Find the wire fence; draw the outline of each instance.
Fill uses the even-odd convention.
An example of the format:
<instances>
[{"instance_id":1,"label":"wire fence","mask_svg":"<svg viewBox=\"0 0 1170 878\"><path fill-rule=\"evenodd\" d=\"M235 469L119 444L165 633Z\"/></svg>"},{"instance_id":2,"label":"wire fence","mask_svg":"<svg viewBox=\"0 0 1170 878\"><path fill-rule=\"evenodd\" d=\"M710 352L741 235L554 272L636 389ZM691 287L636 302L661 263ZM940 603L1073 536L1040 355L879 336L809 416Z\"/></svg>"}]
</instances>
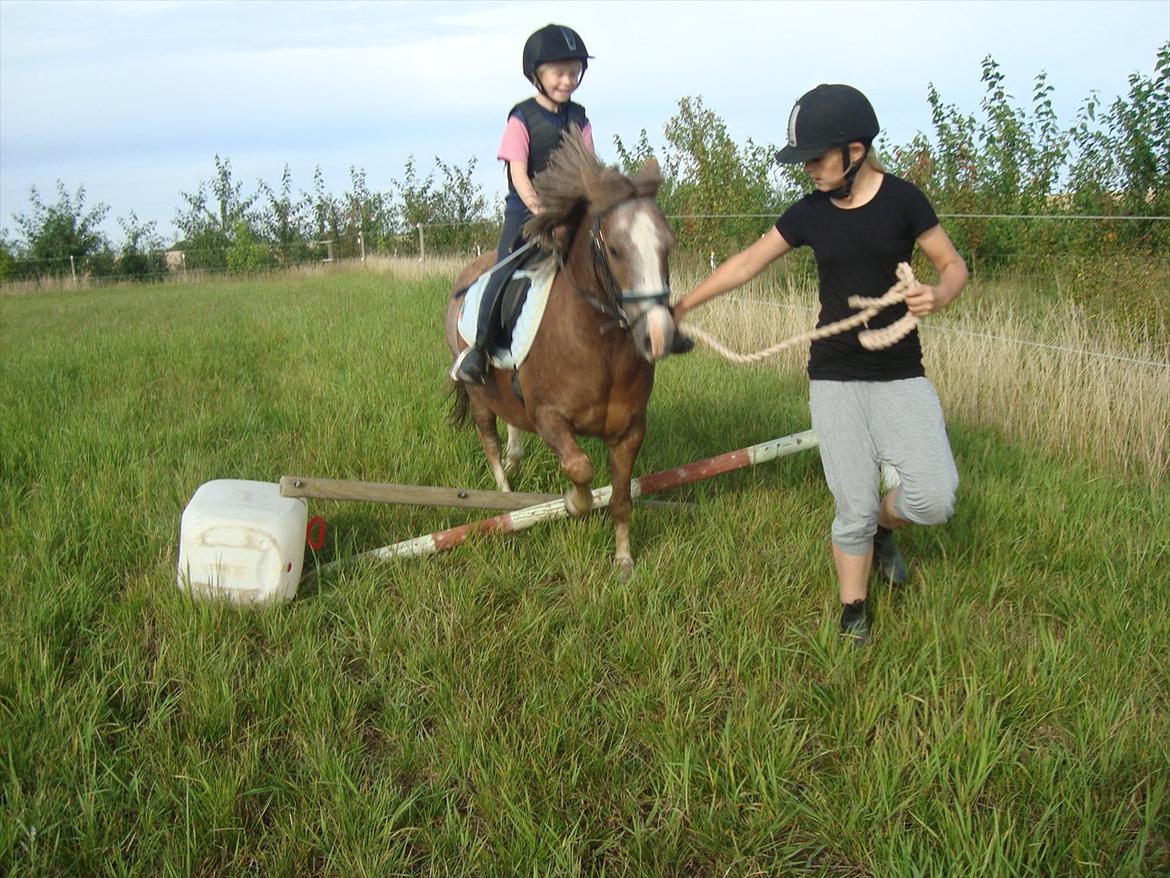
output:
<instances>
[{"instance_id":1,"label":"wire fence","mask_svg":"<svg viewBox=\"0 0 1170 878\"><path fill-rule=\"evenodd\" d=\"M365 262L369 257L414 258L423 261L433 258L474 257L495 249L500 228L498 218L418 224L408 231L368 235L357 229L322 240L275 243L256 241L226 241L216 246L185 246L119 255L110 254L10 259L0 274L0 288L92 286L124 282L174 282L220 274L245 274L335 263ZM1077 214L940 213L973 275L982 273L1071 271L1081 261L1100 264L1102 260L1128 265L1144 283L1170 285L1170 249L1162 244L1170 233L1170 216L1116 216ZM695 224L739 221L729 252L747 244L752 233L764 233L782 211L767 213L692 213L667 215L680 239L680 250L713 268L729 254L727 247L688 248L688 231L695 231ZM1088 229L1075 235L1056 236L1035 231L1034 224L1063 224L1072 222ZM786 263L786 271L811 276L815 270L810 254L799 251ZM1138 227L1145 233L1126 233L1124 242L1117 230ZM755 225L742 226L744 220L760 221ZM1093 244L1091 251L1082 245L1085 240Z\"/></svg>"}]
</instances>

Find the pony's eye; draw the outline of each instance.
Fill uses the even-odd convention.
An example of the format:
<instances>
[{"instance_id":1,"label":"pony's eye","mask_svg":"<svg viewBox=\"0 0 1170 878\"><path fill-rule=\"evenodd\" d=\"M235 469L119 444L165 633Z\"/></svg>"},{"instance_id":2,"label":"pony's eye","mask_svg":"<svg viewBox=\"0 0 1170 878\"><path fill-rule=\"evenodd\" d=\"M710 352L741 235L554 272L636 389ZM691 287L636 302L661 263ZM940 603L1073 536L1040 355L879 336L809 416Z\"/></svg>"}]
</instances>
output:
<instances>
[{"instance_id":1,"label":"pony's eye","mask_svg":"<svg viewBox=\"0 0 1170 878\"><path fill-rule=\"evenodd\" d=\"M607 244L607 250L610 257L615 258L620 258L621 254L620 250L615 246L611 244Z\"/></svg>"}]
</instances>

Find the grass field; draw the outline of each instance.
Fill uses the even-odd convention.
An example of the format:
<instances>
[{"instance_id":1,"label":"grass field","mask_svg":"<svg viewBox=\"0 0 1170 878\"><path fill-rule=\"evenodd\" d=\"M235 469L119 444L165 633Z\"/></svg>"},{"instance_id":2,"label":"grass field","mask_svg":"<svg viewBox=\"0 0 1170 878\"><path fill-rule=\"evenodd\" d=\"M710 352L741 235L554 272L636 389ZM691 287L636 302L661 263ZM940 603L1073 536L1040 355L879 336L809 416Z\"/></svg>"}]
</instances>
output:
<instances>
[{"instance_id":1,"label":"grass field","mask_svg":"<svg viewBox=\"0 0 1170 878\"><path fill-rule=\"evenodd\" d=\"M1005 303L1002 291L974 288L925 335L963 481L954 520L902 538L913 581L899 592L876 591L875 641L860 651L838 642L836 588L826 542L833 507L813 452L663 495L696 502L693 511L636 508L631 532L638 569L625 583L611 574L612 528L603 514L473 543L437 557L347 568L305 589L294 603L257 612L193 601L174 587L180 513L197 486L216 477L274 480L285 474L488 488L492 484L473 433L444 426L447 362L439 319L453 266L423 270L350 271L0 297L0 873L7 875L736 875L1164 875L1170 872L1170 488L1167 484L1168 371L1013 344L1013 335L1140 360L1158 355L1121 329L1098 325L1079 342L1061 333L1076 320L1040 320ZM661 365L637 475L808 428L803 354L744 369L699 352ZM463 511L312 502L331 525L323 562L472 519ZM704 311L702 324L751 350L811 324L807 298L772 283ZM552 454L533 438L516 490L562 490ZM942 332L943 326L994 335L999 341ZM585 443L604 474L600 443Z\"/></svg>"}]
</instances>

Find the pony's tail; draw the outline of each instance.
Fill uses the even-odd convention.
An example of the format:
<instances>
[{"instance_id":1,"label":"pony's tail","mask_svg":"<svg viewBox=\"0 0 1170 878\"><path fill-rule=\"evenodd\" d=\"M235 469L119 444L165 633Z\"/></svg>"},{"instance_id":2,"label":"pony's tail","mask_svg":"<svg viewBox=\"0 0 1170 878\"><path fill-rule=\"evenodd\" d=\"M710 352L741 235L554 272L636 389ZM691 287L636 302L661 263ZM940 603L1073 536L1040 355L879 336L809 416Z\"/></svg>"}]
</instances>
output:
<instances>
[{"instance_id":1,"label":"pony's tail","mask_svg":"<svg viewBox=\"0 0 1170 878\"><path fill-rule=\"evenodd\" d=\"M453 428L459 428L466 424L470 408L470 398L466 387L463 382L452 380L449 392L451 399L451 407L447 417L447 423Z\"/></svg>"}]
</instances>

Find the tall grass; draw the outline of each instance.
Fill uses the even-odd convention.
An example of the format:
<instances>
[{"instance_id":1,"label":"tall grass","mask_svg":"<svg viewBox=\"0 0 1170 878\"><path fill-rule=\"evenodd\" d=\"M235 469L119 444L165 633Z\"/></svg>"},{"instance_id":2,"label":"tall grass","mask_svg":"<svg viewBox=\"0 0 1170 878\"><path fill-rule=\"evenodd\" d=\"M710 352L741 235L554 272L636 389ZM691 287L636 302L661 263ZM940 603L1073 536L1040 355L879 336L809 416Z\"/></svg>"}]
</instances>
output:
<instances>
[{"instance_id":1,"label":"tall grass","mask_svg":"<svg viewBox=\"0 0 1170 878\"><path fill-rule=\"evenodd\" d=\"M997 431L1008 440L1025 443L1058 457L1070 456L1148 481L1152 487L1164 486L1170 473L1170 353L1141 325L1122 325L1089 318L1070 302L1043 298L1010 282L975 282L949 310L927 319L921 329L928 373L944 400L950 418ZM815 322L816 289L789 274L761 279L693 315L697 324L741 352L760 350L811 328ZM761 367L800 372L807 359L807 346L787 350ZM686 285L697 278L685 274L681 279Z\"/></svg>"},{"instance_id":2,"label":"tall grass","mask_svg":"<svg viewBox=\"0 0 1170 878\"><path fill-rule=\"evenodd\" d=\"M197 485L217 477L275 480L284 473L484 487L491 483L473 434L443 426L446 356L439 324L452 269L438 275L348 271L3 298L0 311L0 873L15 875L1158 875L1170 870L1170 588L1170 492L1127 462L1055 451L951 410L951 434L963 479L958 514L947 526L905 534L914 579L906 590L876 592L876 641L863 651L841 645L827 533L833 509L813 454L682 489L694 513L636 510L632 528L638 571L625 583L611 573L612 527L602 515L472 544L435 558L347 568L304 589L295 602L256 613L195 601L174 587L179 515ZM808 427L801 365L737 368L701 352L660 366L639 474ZM468 520L460 511L314 502L331 526L322 561ZM551 452L532 440L517 489L548 492L562 487ZM599 443L585 447L604 472Z\"/></svg>"}]
</instances>

